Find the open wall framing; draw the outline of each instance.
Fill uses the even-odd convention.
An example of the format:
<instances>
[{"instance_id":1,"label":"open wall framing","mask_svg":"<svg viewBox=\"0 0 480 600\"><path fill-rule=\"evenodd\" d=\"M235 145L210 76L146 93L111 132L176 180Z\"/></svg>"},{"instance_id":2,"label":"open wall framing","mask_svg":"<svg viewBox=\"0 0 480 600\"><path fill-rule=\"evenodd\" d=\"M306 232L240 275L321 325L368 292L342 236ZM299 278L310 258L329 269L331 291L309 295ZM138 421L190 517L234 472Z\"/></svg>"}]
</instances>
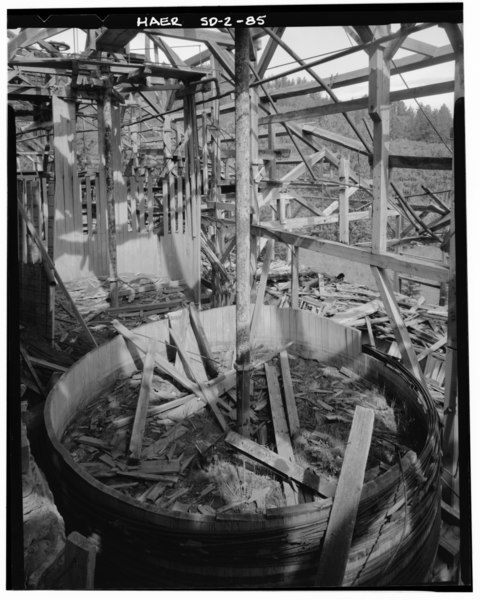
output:
<instances>
[{"instance_id":1,"label":"open wall framing","mask_svg":"<svg viewBox=\"0 0 480 600\"><path fill-rule=\"evenodd\" d=\"M262 289L254 290L255 272L262 249L284 248L291 267L291 307L299 308L298 275L303 250L367 267L389 317L404 365L425 387L429 387L395 299L402 279L437 287L448 308L444 425L444 501L458 510L461 491L459 461L459 415L458 363L455 213L464 209L461 180L464 174L452 150L464 140L447 140L448 153L413 155L391 150L392 107L395 103L445 94L454 95L455 134L462 132L463 74L463 30L458 11L442 12L443 20L423 19L412 13L400 21L398 12L372 24L353 25L337 14L335 25L350 40L347 48L305 60L300 49L286 42L288 27L258 21L241 36L234 27L93 27L82 29L83 46L72 53L58 40L69 31L63 27L12 29L9 33L9 100L17 113L17 199L37 234L35 243L25 219L20 220L19 258L25 299L37 289L43 299L42 317L48 330L53 327L52 296L56 279L72 282L82 277L109 277L112 299L122 273L139 271L170 280L182 280L198 305L201 298L202 258L213 266L218 305L234 301L225 291L225 265L236 256L237 311L246 307ZM448 198L424 185L427 203L416 203L392 175L408 169L420 174L431 171L452 179ZM393 81L438 65L453 67L453 78L398 88ZM362 55L364 67L324 77L318 68L341 58ZM412 241L438 249L438 261L408 254L405 249ZM276 81L299 73L308 74L308 80L295 86L275 86ZM360 244L352 240L352 225L368 222L369 234ZM347 123L348 135L322 125L337 114ZM240 361L244 370L237 392L248 389L249 352ZM445 43L437 45L422 40L422 34L438 28ZM308 106L292 109L285 101L316 94ZM176 52L182 41L199 45L186 59ZM363 84L366 94L345 100L342 91ZM287 66L270 74L279 51L289 58ZM37 246L41 243L55 264L55 275ZM237 327L249 329L250 319L237 320ZM25 305L25 310L39 317L39 309ZM363 124L353 116L367 110ZM335 237L324 235L327 227L334 227ZM312 190L324 203L312 202ZM36 288L25 293L27 280ZM239 65L240 50L246 59ZM237 129L232 125L235 109Z\"/></svg>"}]
</instances>

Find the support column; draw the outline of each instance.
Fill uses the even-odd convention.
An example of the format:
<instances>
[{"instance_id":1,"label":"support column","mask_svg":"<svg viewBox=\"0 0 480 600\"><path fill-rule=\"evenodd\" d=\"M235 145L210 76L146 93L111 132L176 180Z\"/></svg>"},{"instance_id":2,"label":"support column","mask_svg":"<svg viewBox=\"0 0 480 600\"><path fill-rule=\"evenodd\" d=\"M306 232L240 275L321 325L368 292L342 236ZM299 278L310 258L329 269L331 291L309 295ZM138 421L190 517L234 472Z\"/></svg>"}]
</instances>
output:
<instances>
[{"instance_id":1,"label":"support column","mask_svg":"<svg viewBox=\"0 0 480 600\"><path fill-rule=\"evenodd\" d=\"M342 243L349 244L349 219L348 215L349 209L349 193L348 186L350 174L350 163L348 159L342 157L340 161L339 170L339 181L344 183L344 187L340 187L339 196L339 241Z\"/></svg>"},{"instance_id":2,"label":"support column","mask_svg":"<svg viewBox=\"0 0 480 600\"><path fill-rule=\"evenodd\" d=\"M443 489L443 498L450 505L458 509L460 496L459 461L459 409L463 416L468 415L468 407L458 407L458 361L457 316L460 309L457 298L456 289L457 276L456 271L457 240L456 235L456 213L460 214L460 205L465 202L464 174L461 172L464 168L464 140L453 140L457 147L454 158L454 198L450 216L449 278L448 285L448 310L445 389L444 408L443 458L444 476L446 484ZM455 87L454 130L456 134L462 131L462 124L458 123L458 119L463 119L464 74L463 42L459 33L458 26L450 26L445 29L456 52L455 71ZM461 430L465 437L462 443L468 447L468 419L465 419L464 428ZM462 474L465 481L469 476L468 466L462 463L461 467L467 470ZM468 396L462 399L468 403ZM464 385L464 389L468 390L468 385Z\"/></svg>"},{"instance_id":3,"label":"support column","mask_svg":"<svg viewBox=\"0 0 480 600\"><path fill-rule=\"evenodd\" d=\"M251 189L252 223L257 225L260 220L259 212L258 189L258 185L256 179L259 169L258 165L259 161L259 133L258 129L259 107L259 95L258 88L252 88L250 91L250 167ZM250 263L250 282L252 286L254 282L259 248L258 238L255 236L251 236ZM249 59L257 55L256 48L252 47ZM256 57L253 62L254 73L256 69Z\"/></svg>"},{"instance_id":4,"label":"support column","mask_svg":"<svg viewBox=\"0 0 480 600\"><path fill-rule=\"evenodd\" d=\"M373 184L372 189L373 193L372 216L372 252L385 252L387 248L386 240L387 220L388 176L389 135L390 131L390 71L389 62L385 60L383 47L379 47L372 52L370 57L369 96L369 114L373 122L373 161L372 170Z\"/></svg>"},{"instance_id":5,"label":"support column","mask_svg":"<svg viewBox=\"0 0 480 600\"><path fill-rule=\"evenodd\" d=\"M250 226L250 107L249 84L249 54L250 34L248 29L242 28L235 31L235 123L236 175L236 243L237 249L236 272L236 357L237 379L237 426L239 433L249 436L250 384Z\"/></svg>"},{"instance_id":6,"label":"support column","mask_svg":"<svg viewBox=\"0 0 480 600\"><path fill-rule=\"evenodd\" d=\"M112 113L111 94L109 89L106 89L100 109L103 111L103 123L100 121L103 126L103 131L98 130L103 139L102 155L100 158L105 174L105 183L107 211L108 233L108 251L111 306L118 307L118 281L117 258L116 224L115 211L114 185L112 153Z\"/></svg>"}]
</instances>

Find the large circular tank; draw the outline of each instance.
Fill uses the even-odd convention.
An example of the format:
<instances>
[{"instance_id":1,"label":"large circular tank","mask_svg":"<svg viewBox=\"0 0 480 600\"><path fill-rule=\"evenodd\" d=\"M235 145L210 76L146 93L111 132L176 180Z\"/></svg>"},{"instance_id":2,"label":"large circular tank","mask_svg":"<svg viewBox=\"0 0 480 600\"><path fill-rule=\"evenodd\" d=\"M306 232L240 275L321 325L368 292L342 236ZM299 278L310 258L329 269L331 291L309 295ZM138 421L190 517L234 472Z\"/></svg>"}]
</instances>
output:
<instances>
[{"instance_id":1,"label":"large circular tank","mask_svg":"<svg viewBox=\"0 0 480 600\"><path fill-rule=\"evenodd\" d=\"M313 587L333 499L267 510L265 514L201 515L156 509L129 498L95 479L75 463L61 442L62 435L79 410L121 376L127 376L135 371L134 349L118 336L86 355L62 376L49 395L44 409L51 468L51 483L57 503L70 529L75 529L86 535L95 532L100 536L101 551L98 557L98 586L125 589L193 588L197 589ZM265 306L257 337L258 343L276 350L293 340L291 351L305 358L314 358L336 366L345 365L384 390L386 397L402 403L422 450L407 455L396 465L364 484L343 586L412 586L425 582L434 561L440 528L440 441L438 417L430 396L398 362L361 347L359 332L308 312ZM235 306L205 310L200 315L213 351L235 347ZM168 327L164 320L141 326L136 332L162 340L168 340Z\"/></svg>"}]
</instances>

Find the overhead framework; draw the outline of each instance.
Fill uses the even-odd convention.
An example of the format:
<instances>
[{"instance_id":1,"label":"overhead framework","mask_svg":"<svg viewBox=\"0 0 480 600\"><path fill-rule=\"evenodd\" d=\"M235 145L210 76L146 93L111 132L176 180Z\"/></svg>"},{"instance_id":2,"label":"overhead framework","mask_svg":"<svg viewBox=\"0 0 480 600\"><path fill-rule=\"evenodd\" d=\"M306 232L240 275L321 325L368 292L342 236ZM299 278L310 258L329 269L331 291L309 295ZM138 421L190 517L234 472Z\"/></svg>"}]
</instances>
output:
<instances>
[{"instance_id":1,"label":"overhead framework","mask_svg":"<svg viewBox=\"0 0 480 600\"><path fill-rule=\"evenodd\" d=\"M148 28L141 32L143 51L129 49L139 35L139 29L86 29L85 48L73 55L52 38L65 31L57 28L27 29L9 33L8 94L17 116L18 197L56 267L56 275L67 281L92 275L109 277L113 303L120 273L142 269L186 282L197 305L201 300L201 254L206 255L216 276L214 293L219 304L231 302L224 267L233 249L237 247L237 325L248 328L250 296L258 255L268 239L288 246L292 269L292 291L298 278L299 251L305 249L370 267L389 317L404 364L421 381L426 381L393 293L399 277L429 282L448 290L449 329L445 394L445 495L453 505L458 491L458 421L455 234L454 206L465 201L456 195L448 205L438 191L424 187L429 204L416 205L391 178L392 168L452 172L454 156L411 156L390 153L391 103L453 92L457 103L463 96L463 41L461 24L410 23L399 26L344 26L352 46L316 59L305 60L284 42L285 27L255 27L243 30L228 29ZM455 79L391 90L391 78L454 61ZM368 66L324 80L314 68L357 52L367 57ZM440 246L449 260L437 261L403 255L397 251L412 240ZM23 220L20 252L26 280L31 265L43 262ZM371 221L371 239L363 246L350 244L350 222ZM305 108L282 110L283 100L320 92L323 100ZM340 114L347 124L351 135L337 133L310 121ZM418 34L435 26L445 29L448 43L440 47L418 40ZM243 335L237 365L244 379L237 389L247 394L249 358ZM272 59L279 47L296 63L279 73L267 75ZM341 101L339 90L360 83L368 83L368 95ZM275 88L276 79L303 72L312 78L305 84ZM180 40L198 43L199 51L182 61L174 46ZM300 187L313 189L328 205L320 210ZM337 242L322 236L323 225L338 224ZM248 431L248 405L246 401L238 415L243 431ZM369 117L360 125L351 114L366 109ZM360 159L369 161L368 176L358 168ZM236 133L228 120L236 109ZM386 233L395 224L395 238ZM410 54L396 58L401 48Z\"/></svg>"}]
</instances>

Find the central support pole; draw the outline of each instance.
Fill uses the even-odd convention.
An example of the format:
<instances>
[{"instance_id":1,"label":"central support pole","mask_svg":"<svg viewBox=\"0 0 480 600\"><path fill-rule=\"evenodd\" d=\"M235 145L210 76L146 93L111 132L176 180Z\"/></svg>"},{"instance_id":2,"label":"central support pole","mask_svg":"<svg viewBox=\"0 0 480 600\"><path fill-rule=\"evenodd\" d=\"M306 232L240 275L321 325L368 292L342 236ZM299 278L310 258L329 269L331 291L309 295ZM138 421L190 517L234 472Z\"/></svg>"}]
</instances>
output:
<instances>
[{"instance_id":1,"label":"central support pole","mask_svg":"<svg viewBox=\"0 0 480 600\"><path fill-rule=\"evenodd\" d=\"M108 86L103 97L102 110L103 119L99 123L99 134L102 138L103 155L101 158L105 174L105 184L107 211L108 233L109 278L110 284L110 289L111 307L118 307L118 280L117 257L116 223L115 210L114 185L112 153L112 114L111 93Z\"/></svg>"},{"instance_id":2,"label":"central support pole","mask_svg":"<svg viewBox=\"0 0 480 600\"><path fill-rule=\"evenodd\" d=\"M236 29L235 40L235 105L236 167L236 238L237 250L236 273L236 357L237 379L237 426L239 433L248 437L249 433L250 387L250 208L251 204L250 191L250 105L249 82L249 54L250 34L247 28Z\"/></svg>"}]
</instances>

